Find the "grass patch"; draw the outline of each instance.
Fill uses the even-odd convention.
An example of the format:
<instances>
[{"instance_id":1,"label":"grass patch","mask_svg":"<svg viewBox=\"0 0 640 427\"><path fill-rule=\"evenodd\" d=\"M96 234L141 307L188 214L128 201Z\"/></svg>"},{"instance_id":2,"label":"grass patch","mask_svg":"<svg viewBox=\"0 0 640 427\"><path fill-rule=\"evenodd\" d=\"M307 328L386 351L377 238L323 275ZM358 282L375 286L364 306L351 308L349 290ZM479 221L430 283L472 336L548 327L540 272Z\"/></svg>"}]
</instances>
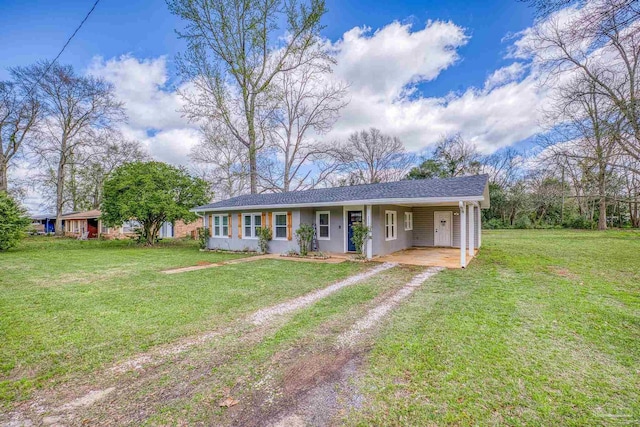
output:
<instances>
[{"instance_id":1,"label":"grass patch","mask_svg":"<svg viewBox=\"0 0 640 427\"><path fill-rule=\"evenodd\" d=\"M195 242L178 241L162 244L155 248L141 248L122 241L79 241L63 239L39 238L27 240L19 249L0 255L0 343L0 402L6 403L27 397L29 392L49 380L57 380L66 375L80 375L158 344L170 342L184 336L216 328L254 310L303 294L355 273L364 268L357 264L318 264L294 263L278 260L264 260L167 276L158 271L168 268L192 265L202 261L215 262L238 257L234 254L199 252Z\"/></svg>"},{"instance_id":2,"label":"grass patch","mask_svg":"<svg viewBox=\"0 0 640 427\"><path fill-rule=\"evenodd\" d=\"M636 232L528 231L485 232L481 254L466 270L446 271L435 277L389 319L370 357L365 387L367 403L363 409L350 415L346 421L355 425L624 425L640 423L640 371L640 234Z\"/></svg>"},{"instance_id":3,"label":"grass patch","mask_svg":"<svg viewBox=\"0 0 640 427\"><path fill-rule=\"evenodd\" d=\"M226 410L217 406L228 390L246 408L259 407L260 411L269 412L269 407L283 398L281 389L285 372L291 365L314 354L322 354L332 358L338 351L334 348L336 335L342 332L365 314L376 299L405 285L421 269L409 267L396 267L351 286L346 287L289 316L282 323L276 320L277 326L260 341L235 351L233 357L215 370L207 380L205 389L191 398L181 399L159 409L156 415L146 421L145 425L202 424L225 425L230 422ZM191 361L209 355L205 348L195 350L190 356ZM265 419L254 419L255 424L263 424ZM156 384L156 393L160 393L161 386Z\"/></svg>"}]
</instances>

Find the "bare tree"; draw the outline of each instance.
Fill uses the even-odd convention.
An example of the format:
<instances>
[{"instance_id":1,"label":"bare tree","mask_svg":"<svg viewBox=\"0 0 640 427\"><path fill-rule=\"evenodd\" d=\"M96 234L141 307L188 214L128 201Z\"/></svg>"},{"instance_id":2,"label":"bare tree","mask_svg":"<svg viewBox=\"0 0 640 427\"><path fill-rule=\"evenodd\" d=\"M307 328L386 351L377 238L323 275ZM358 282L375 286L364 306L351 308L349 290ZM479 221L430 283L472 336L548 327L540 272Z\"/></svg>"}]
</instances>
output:
<instances>
[{"instance_id":1,"label":"bare tree","mask_svg":"<svg viewBox=\"0 0 640 427\"><path fill-rule=\"evenodd\" d=\"M104 183L116 168L125 164L138 161L147 161L151 160L139 141L126 139L120 132L108 129L97 133L95 141L84 154L78 163L77 178L79 182L79 190L78 195L82 204L81 209L99 209L103 199Z\"/></svg>"},{"instance_id":2,"label":"bare tree","mask_svg":"<svg viewBox=\"0 0 640 427\"><path fill-rule=\"evenodd\" d=\"M493 184L498 185L503 188L507 188L513 184L520 176L522 172L521 168L523 159L519 152L511 147L509 147L504 150L482 157L480 161L480 167L478 172L489 175L489 182Z\"/></svg>"},{"instance_id":3,"label":"bare tree","mask_svg":"<svg viewBox=\"0 0 640 427\"><path fill-rule=\"evenodd\" d=\"M8 170L11 163L19 154L24 141L34 128L40 115L40 103L24 84L16 72L12 70L11 74L15 81L0 82L0 191L8 191Z\"/></svg>"},{"instance_id":4,"label":"bare tree","mask_svg":"<svg viewBox=\"0 0 640 427\"><path fill-rule=\"evenodd\" d=\"M629 213L629 219L632 227L636 228L640 227L640 173L635 172L636 170L640 170L640 162L626 155L619 163L621 164L619 170L623 180L623 187L624 193L622 197L627 202Z\"/></svg>"},{"instance_id":5,"label":"bare tree","mask_svg":"<svg viewBox=\"0 0 640 427\"><path fill-rule=\"evenodd\" d=\"M55 204L56 216L56 234L62 235L62 216L65 203L65 187L69 164L74 165L74 157L82 148L93 141L97 130L110 128L114 123L125 119L122 104L115 99L112 86L103 80L90 76L85 77L76 75L72 67L41 62L31 66L16 69L17 75L24 81L37 87L38 98L41 100L45 117L39 127L38 140L32 148L37 155L41 166L52 173L55 178L56 200Z\"/></svg>"},{"instance_id":6,"label":"bare tree","mask_svg":"<svg viewBox=\"0 0 640 427\"><path fill-rule=\"evenodd\" d=\"M589 2L586 0L519 0L522 2L527 3L532 7L536 9L538 17L545 18L553 14L569 7L573 7L580 8L585 6ZM625 0L619 2L619 7L626 10L631 16L640 17L640 10L635 4L637 0Z\"/></svg>"},{"instance_id":7,"label":"bare tree","mask_svg":"<svg viewBox=\"0 0 640 427\"><path fill-rule=\"evenodd\" d=\"M339 112L346 104L347 86L341 83L331 83L326 77L331 71L330 65L334 62L319 55L312 54L319 59L304 64L293 71L278 74L273 94L274 110L274 125L270 131L269 157L267 166L260 168L261 186L270 191L286 191L308 189L319 185L338 167L338 163L330 159L329 153L332 147L315 140L314 136L326 134L330 130L339 116Z\"/></svg>"},{"instance_id":8,"label":"bare tree","mask_svg":"<svg viewBox=\"0 0 640 427\"><path fill-rule=\"evenodd\" d=\"M442 136L430 156L431 157L424 158L421 164L411 169L407 177L408 179L442 178L478 174L483 166L481 162L482 158L478 152L474 144L469 142L463 138L460 133Z\"/></svg>"},{"instance_id":9,"label":"bare tree","mask_svg":"<svg viewBox=\"0 0 640 427\"><path fill-rule=\"evenodd\" d=\"M400 139L383 133L379 129L372 128L351 134L347 140L335 148L333 154L341 165L341 171L347 175L344 181L347 185L396 181L404 178L413 161L413 157L407 153Z\"/></svg>"},{"instance_id":10,"label":"bare tree","mask_svg":"<svg viewBox=\"0 0 640 427\"><path fill-rule=\"evenodd\" d=\"M603 230L607 228L607 204L608 180L614 172L614 165L620 153L619 144L620 133L617 109L611 108L609 100L598 92L596 83L590 79L581 77L571 79L561 87L555 97L553 108L546 113L550 116L549 122L556 123L560 120L562 124L553 126L551 131L559 136L559 140L554 140L547 148L547 155L542 157L555 157L560 164L571 166L570 159L577 160L581 170L581 177L595 181L599 207L598 229Z\"/></svg>"},{"instance_id":11,"label":"bare tree","mask_svg":"<svg viewBox=\"0 0 640 427\"><path fill-rule=\"evenodd\" d=\"M638 21L640 6L638 2L626 0L605 0L596 2L587 2L569 15L554 14L535 28L531 50L552 78L560 80L572 75L590 81L596 94L604 98L617 110L620 117L620 132L619 145L630 156L640 160L640 67L640 27Z\"/></svg>"},{"instance_id":12,"label":"bare tree","mask_svg":"<svg viewBox=\"0 0 640 427\"><path fill-rule=\"evenodd\" d=\"M63 210L73 211L82 210L99 209L103 198L103 187L106 180L116 168L126 163L149 160L149 156L138 141L125 139L120 132L109 129L94 132L91 136L92 140L80 146L68 157L64 175ZM57 178L56 169L52 166L45 168L34 176L41 191L45 198L45 204L55 210L57 198Z\"/></svg>"},{"instance_id":13,"label":"bare tree","mask_svg":"<svg viewBox=\"0 0 640 427\"><path fill-rule=\"evenodd\" d=\"M170 11L186 21L186 28L178 34L187 41L188 49L185 55L179 59L181 73L194 84L195 90L182 92L186 102L185 113L189 119L212 121L224 126L248 151L251 193L258 193L258 152L264 143L261 125L267 121L270 115L267 99L275 79L281 73L293 70L303 64L315 59L309 52L325 55L322 49L314 49L319 42L320 20L325 11L324 0L310 0L309 4L296 1L272 0L247 1L233 0L210 1L206 0L167 0ZM281 34L279 23L286 23L286 27ZM274 40L281 40L275 45Z\"/></svg>"},{"instance_id":14,"label":"bare tree","mask_svg":"<svg viewBox=\"0 0 640 427\"><path fill-rule=\"evenodd\" d=\"M233 197L250 192L250 173L248 165L248 154L244 147L237 139L225 132L226 128L220 129L210 124L201 128L202 139L191 151L189 156L196 166L194 172L211 184L211 188L216 198L220 199Z\"/></svg>"}]
</instances>

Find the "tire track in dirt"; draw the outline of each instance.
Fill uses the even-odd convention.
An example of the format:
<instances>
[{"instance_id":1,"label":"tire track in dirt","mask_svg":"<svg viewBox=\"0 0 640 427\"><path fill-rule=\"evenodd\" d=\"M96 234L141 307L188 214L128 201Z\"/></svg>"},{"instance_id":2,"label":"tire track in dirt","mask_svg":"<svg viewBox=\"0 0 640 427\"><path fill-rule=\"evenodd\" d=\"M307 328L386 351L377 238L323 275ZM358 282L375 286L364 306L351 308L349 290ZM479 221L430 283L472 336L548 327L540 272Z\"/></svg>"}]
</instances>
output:
<instances>
[{"instance_id":1,"label":"tire track in dirt","mask_svg":"<svg viewBox=\"0 0 640 427\"><path fill-rule=\"evenodd\" d=\"M334 347L318 354L313 355L305 361L298 361L285 375L285 390L290 389L296 390L302 394L295 404L289 405L265 424L274 427L307 426L322 426L331 425L338 412L360 407L363 399L358 390L357 383L359 373L366 351L357 349L366 333L380 323L385 316L424 283L444 268L432 267L417 275L408 283L399 290L387 297L367 311L366 315L337 337ZM310 384L314 384L306 390L295 384ZM302 367L306 364L312 365L305 371Z\"/></svg>"},{"instance_id":2,"label":"tire track in dirt","mask_svg":"<svg viewBox=\"0 0 640 427\"><path fill-rule=\"evenodd\" d=\"M369 278L381 272L397 266L397 263L384 263L374 268L324 288L295 299L267 308L258 311L250 318L255 325L259 325L267 322L276 316L285 314L302 308L307 307L315 302L328 296L345 287L353 285Z\"/></svg>"},{"instance_id":3,"label":"tire track in dirt","mask_svg":"<svg viewBox=\"0 0 640 427\"><path fill-rule=\"evenodd\" d=\"M255 323L257 312L252 316L238 320L233 327L228 327L180 340L176 343L162 346L119 363L104 371L65 383L51 389L36 392L34 398L19 404L10 414L0 414L0 424L10 427L41 425L81 425L93 417L92 424L115 425L143 422L151 414L158 403L190 395L198 388L198 384L210 377L213 370L273 332L287 320L284 315L308 306L344 287L361 282L397 265L385 263L319 290L263 311L259 322ZM140 399L139 392L169 376L173 383L180 383L181 387L168 388L162 392ZM206 361L193 363L186 357L186 353L199 347L207 347ZM118 408L118 414L113 413L113 408Z\"/></svg>"}]
</instances>

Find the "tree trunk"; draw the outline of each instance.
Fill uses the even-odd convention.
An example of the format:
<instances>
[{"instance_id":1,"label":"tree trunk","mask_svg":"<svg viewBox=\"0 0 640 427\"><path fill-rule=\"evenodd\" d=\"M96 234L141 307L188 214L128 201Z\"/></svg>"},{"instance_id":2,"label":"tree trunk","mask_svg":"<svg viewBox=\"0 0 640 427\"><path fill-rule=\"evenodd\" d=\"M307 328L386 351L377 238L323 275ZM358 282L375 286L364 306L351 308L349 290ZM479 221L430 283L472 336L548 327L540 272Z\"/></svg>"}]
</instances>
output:
<instances>
[{"instance_id":1,"label":"tree trunk","mask_svg":"<svg viewBox=\"0 0 640 427\"><path fill-rule=\"evenodd\" d=\"M631 224L633 228L637 228L640 227L640 216L638 210L638 203L636 202L629 202L629 209Z\"/></svg>"},{"instance_id":2,"label":"tree trunk","mask_svg":"<svg viewBox=\"0 0 640 427\"><path fill-rule=\"evenodd\" d=\"M63 205L64 201L63 197L64 187L64 158L62 154L59 163L57 172L56 193L56 213L55 236L64 236L64 231L62 227L62 223Z\"/></svg>"},{"instance_id":3,"label":"tree trunk","mask_svg":"<svg viewBox=\"0 0 640 427\"><path fill-rule=\"evenodd\" d=\"M7 192L8 190L7 164L3 161L0 161L0 191L2 191Z\"/></svg>"},{"instance_id":4,"label":"tree trunk","mask_svg":"<svg viewBox=\"0 0 640 427\"><path fill-rule=\"evenodd\" d=\"M606 198L606 180L605 171L602 165L600 165L600 170L598 183L599 195L599 211L598 230L607 230L606 211L607 207Z\"/></svg>"},{"instance_id":5,"label":"tree trunk","mask_svg":"<svg viewBox=\"0 0 640 427\"><path fill-rule=\"evenodd\" d=\"M606 197L601 197L599 203L599 214L598 229L601 230L606 230L607 228L607 220L606 216L607 210Z\"/></svg>"},{"instance_id":6,"label":"tree trunk","mask_svg":"<svg viewBox=\"0 0 640 427\"><path fill-rule=\"evenodd\" d=\"M249 151L250 175L250 190L251 194L257 194L257 176L258 178L257 171L257 158L255 146L255 143L253 143Z\"/></svg>"}]
</instances>

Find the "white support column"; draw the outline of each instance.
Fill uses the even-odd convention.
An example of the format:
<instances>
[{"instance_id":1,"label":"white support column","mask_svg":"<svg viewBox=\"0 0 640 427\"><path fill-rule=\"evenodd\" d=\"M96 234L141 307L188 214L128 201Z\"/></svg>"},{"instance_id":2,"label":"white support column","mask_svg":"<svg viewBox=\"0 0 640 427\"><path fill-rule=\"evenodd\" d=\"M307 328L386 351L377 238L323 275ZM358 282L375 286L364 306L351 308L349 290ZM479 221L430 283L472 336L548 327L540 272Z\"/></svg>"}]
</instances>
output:
<instances>
[{"instance_id":1,"label":"white support column","mask_svg":"<svg viewBox=\"0 0 640 427\"><path fill-rule=\"evenodd\" d=\"M478 228L477 235L478 239L477 246L479 249L481 246L482 228L481 224L482 222L482 218L480 205L478 205L477 210L477 220Z\"/></svg>"},{"instance_id":2,"label":"white support column","mask_svg":"<svg viewBox=\"0 0 640 427\"><path fill-rule=\"evenodd\" d=\"M468 216L468 221L469 225L468 230L468 238L469 242L468 243L469 257L472 258L475 254L474 246L475 234L475 207L472 203L468 206L470 210Z\"/></svg>"},{"instance_id":3,"label":"white support column","mask_svg":"<svg viewBox=\"0 0 640 427\"><path fill-rule=\"evenodd\" d=\"M460 263L462 268L466 268L466 204L460 200L459 204L460 212Z\"/></svg>"},{"instance_id":4,"label":"white support column","mask_svg":"<svg viewBox=\"0 0 640 427\"><path fill-rule=\"evenodd\" d=\"M366 244L366 258L371 259L373 255L373 248L372 233L373 229L372 222L372 205L365 205L365 216L366 226L370 228L369 234L369 238Z\"/></svg>"}]
</instances>

